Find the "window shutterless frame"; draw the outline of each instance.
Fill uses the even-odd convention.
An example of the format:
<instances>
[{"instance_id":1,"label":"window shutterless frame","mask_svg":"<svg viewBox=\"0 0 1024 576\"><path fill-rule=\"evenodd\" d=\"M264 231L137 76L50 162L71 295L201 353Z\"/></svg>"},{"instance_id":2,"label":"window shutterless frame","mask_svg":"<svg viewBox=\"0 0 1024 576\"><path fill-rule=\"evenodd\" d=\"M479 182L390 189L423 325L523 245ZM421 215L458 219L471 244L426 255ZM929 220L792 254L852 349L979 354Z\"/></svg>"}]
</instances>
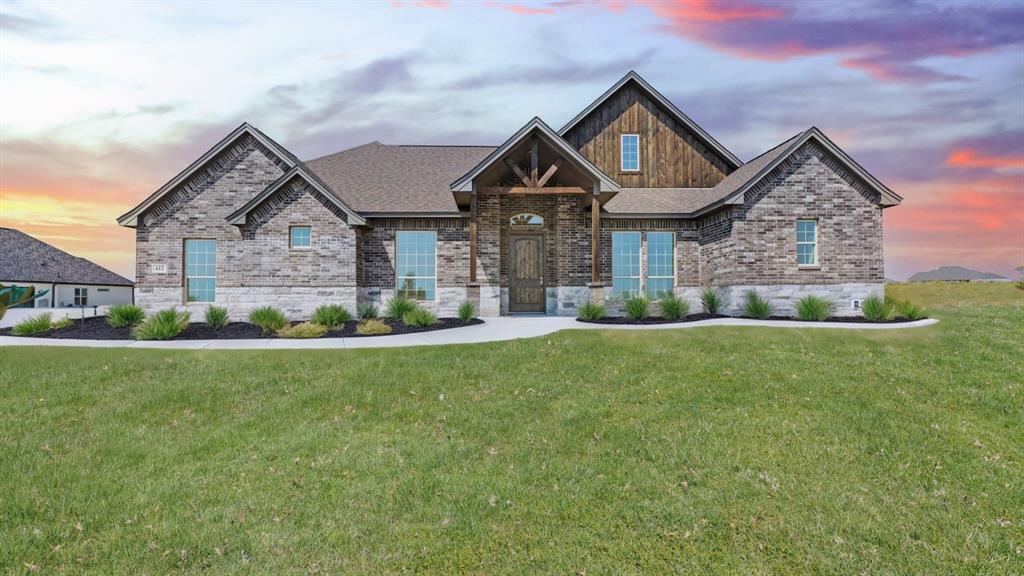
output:
<instances>
[{"instance_id":1,"label":"window shutterless frame","mask_svg":"<svg viewBox=\"0 0 1024 576\"><path fill-rule=\"evenodd\" d=\"M623 172L637 172L640 170L639 157L639 134L621 134L620 139L620 170Z\"/></svg>"},{"instance_id":2,"label":"window shutterless frame","mask_svg":"<svg viewBox=\"0 0 1024 576\"><path fill-rule=\"evenodd\" d=\"M398 231L395 236L396 278L396 294L410 299L421 300L436 300L436 259L437 237L436 231Z\"/></svg>"},{"instance_id":3,"label":"window shutterless frame","mask_svg":"<svg viewBox=\"0 0 1024 576\"><path fill-rule=\"evenodd\" d=\"M88 288L74 288L74 306L88 306Z\"/></svg>"},{"instance_id":4,"label":"window shutterless frame","mask_svg":"<svg viewBox=\"0 0 1024 576\"><path fill-rule=\"evenodd\" d=\"M642 289L641 280L641 232L612 232L612 296L618 298L629 298L640 294Z\"/></svg>"},{"instance_id":5,"label":"window shutterless frame","mask_svg":"<svg viewBox=\"0 0 1024 576\"><path fill-rule=\"evenodd\" d=\"M647 260L646 293L649 299L659 299L667 293L672 293L675 285L675 256L674 252L675 236L673 232L647 232Z\"/></svg>"},{"instance_id":6,"label":"window shutterless frame","mask_svg":"<svg viewBox=\"0 0 1024 576\"><path fill-rule=\"evenodd\" d=\"M214 302L216 291L216 239L185 239L183 251L183 267L184 299L186 303L195 302Z\"/></svg>"},{"instance_id":7,"label":"window shutterless frame","mask_svg":"<svg viewBox=\"0 0 1024 576\"><path fill-rule=\"evenodd\" d=\"M803 268L813 268L818 266L818 245L817 220L809 219L802 219L796 221L796 235L797 259L798 267Z\"/></svg>"},{"instance_id":8,"label":"window shutterless frame","mask_svg":"<svg viewBox=\"0 0 1024 576\"><path fill-rule=\"evenodd\" d=\"M311 246L311 230L310 226L301 225L299 226L289 226L289 249L309 249Z\"/></svg>"}]
</instances>

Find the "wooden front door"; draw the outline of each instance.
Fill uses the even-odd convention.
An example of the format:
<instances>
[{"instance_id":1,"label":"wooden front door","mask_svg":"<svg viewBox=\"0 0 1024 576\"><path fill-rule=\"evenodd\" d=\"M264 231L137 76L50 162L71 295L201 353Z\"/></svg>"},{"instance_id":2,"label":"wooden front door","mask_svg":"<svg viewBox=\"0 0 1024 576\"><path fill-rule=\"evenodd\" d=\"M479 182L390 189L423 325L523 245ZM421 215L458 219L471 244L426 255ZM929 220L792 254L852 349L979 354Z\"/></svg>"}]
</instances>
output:
<instances>
[{"instance_id":1,"label":"wooden front door","mask_svg":"<svg viewBox=\"0 0 1024 576\"><path fill-rule=\"evenodd\" d=\"M543 271L545 267L544 248L544 239L542 234L510 235L509 298L509 312L542 312L546 311L545 302L545 292L543 280Z\"/></svg>"}]
</instances>

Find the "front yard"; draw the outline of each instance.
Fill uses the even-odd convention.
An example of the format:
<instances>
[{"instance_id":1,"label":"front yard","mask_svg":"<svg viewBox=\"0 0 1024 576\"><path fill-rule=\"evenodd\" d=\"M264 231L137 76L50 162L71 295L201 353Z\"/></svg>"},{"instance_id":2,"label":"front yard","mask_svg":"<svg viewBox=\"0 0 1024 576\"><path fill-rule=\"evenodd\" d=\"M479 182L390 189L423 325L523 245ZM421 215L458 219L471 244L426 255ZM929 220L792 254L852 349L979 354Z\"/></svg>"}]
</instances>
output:
<instances>
[{"instance_id":1,"label":"front yard","mask_svg":"<svg viewBox=\"0 0 1024 576\"><path fill-rule=\"evenodd\" d=\"M1015 573L1024 565L1024 306L1010 285L1000 305L928 310L942 322L929 328L875 332L810 329L713 328L643 332L571 331L537 339L478 345L354 351L191 351L0 348L0 573L239 573L708 574L813 573L876 574Z\"/></svg>"}]
</instances>

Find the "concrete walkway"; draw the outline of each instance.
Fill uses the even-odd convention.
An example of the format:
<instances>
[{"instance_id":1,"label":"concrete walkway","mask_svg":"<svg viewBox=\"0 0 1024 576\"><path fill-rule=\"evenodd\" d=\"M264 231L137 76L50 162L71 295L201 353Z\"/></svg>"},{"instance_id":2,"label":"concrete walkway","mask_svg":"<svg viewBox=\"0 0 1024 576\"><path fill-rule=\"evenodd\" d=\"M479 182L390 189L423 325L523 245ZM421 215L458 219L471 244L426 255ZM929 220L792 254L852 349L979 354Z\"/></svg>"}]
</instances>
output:
<instances>
[{"instance_id":1,"label":"concrete walkway","mask_svg":"<svg viewBox=\"0 0 1024 576\"><path fill-rule=\"evenodd\" d=\"M485 323L466 327L415 334L369 337L297 340L277 339L147 341L120 340L116 341L50 339L0 336L0 346L60 346L110 348L202 349L343 349L376 348L452 344L466 344L536 337L567 329L641 330L690 329L711 326L752 326L778 328L881 330L916 328L935 324L939 320L929 319L899 324L845 323L783 321L766 321L730 318L714 319L695 322L657 325L603 325L583 323L567 317L501 317L486 319Z\"/></svg>"}]
</instances>

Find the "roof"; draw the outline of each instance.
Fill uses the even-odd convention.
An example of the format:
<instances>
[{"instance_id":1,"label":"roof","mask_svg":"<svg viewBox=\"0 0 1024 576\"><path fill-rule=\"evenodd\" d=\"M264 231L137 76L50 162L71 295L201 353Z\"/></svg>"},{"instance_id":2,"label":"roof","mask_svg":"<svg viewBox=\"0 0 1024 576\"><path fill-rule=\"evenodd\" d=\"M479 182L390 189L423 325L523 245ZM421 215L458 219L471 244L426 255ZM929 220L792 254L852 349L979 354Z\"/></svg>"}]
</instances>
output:
<instances>
[{"instance_id":1,"label":"roof","mask_svg":"<svg viewBox=\"0 0 1024 576\"><path fill-rule=\"evenodd\" d=\"M618 194L606 202L603 207L606 212L613 215L634 216L667 216L672 215L676 216L692 214L715 200L713 188L622 188Z\"/></svg>"},{"instance_id":2,"label":"roof","mask_svg":"<svg viewBox=\"0 0 1024 576\"><path fill-rule=\"evenodd\" d=\"M452 181L468 171L496 149L492 146L455 146L389 145L374 142L305 162L306 167L332 188L338 196L354 210L361 213L456 213L458 209L450 186Z\"/></svg>"},{"instance_id":3,"label":"roof","mask_svg":"<svg viewBox=\"0 0 1024 576\"><path fill-rule=\"evenodd\" d=\"M558 131L559 135L564 137L568 132L628 83L632 81L650 98L660 105L676 120L688 128L705 144L714 150L736 169L744 163L678 108L637 73L631 70L627 74Z\"/></svg>"},{"instance_id":4,"label":"roof","mask_svg":"<svg viewBox=\"0 0 1024 576\"><path fill-rule=\"evenodd\" d=\"M0 243L4 248L0 253L0 279L7 281L70 284L133 286L133 282L86 259L74 256L18 230L7 228L0 228Z\"/></svg>"},{"instance_id":5,"label":"roof","mask_svg":"<svg viewBox=\"0 0 1024 576\"><path fill-rule=\"evenodd\" d=\"M1008 278L992 273L983 272L959 266L940 266L939 268L929 271L916 273L908 279L912 282L935 281L969 281L973 280L1004 281Z\"/></svg>"},{"instance_id":6,"label":"roof","mask_svg":"<svg viewBox=\"0 0 1024 576\"><path fill-rule=\"evenodd\" d=\"M290 169L264 190L226 218L229 223L237 225L244 224L248 214L288 183L297 178L305 181L320 193L336 207L347 215L349 225L362 225L366 223L365 219L358 215L327 186L317 177L310 172L301 162Z\"/></svg>"},{"instance_id":7,"label":"roof","mask_svg":"<svg viewBox=\"0 0 1024 576\"><path fill-rule=\"evenodd\" d=\"M540 132L557 151L561 152L563 156L579 168L595 177L600 184L600 192L616 192L621 188L618 184L606 175L538 117L534 117L507 140L469 171L451 184L450 188L451 192L470 191L473 179L489 166L500 159L517 144L529 134L535 131Z\"/></svg>"}]
</instances>

